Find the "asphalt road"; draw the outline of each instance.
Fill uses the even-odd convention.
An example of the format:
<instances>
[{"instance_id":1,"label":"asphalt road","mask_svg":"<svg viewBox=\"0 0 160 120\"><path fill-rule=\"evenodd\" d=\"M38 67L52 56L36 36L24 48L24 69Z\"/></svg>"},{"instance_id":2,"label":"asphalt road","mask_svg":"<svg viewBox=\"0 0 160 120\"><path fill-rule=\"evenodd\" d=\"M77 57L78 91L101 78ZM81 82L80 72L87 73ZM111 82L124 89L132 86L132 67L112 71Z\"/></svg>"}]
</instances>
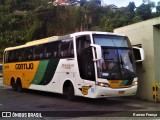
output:
<instances>
[{"instance_id":1,"label":"asphalt road","mask_svg":"<svg viewBox=\"0 0 160 120\"><path fill-rule=\"evenodd\" d=\"M38 112L42 113L42 117L52 117L61 118L65 119L69 117L69 119L80 119L84 117L94 118L97 117L109 117L132 117L134 113L139 114L146 114L147 112L155 114L157 114L157 116L160 116L160 104L146 101L138 100L133 97L121 97L117 98L97 99L91 99L79 97L77 97L75 101L69 101L65 99L63 95L45 92L29 90L23 90L25 91L21 93L14 91L12 91L10 87L7 87L2 84L2 80L0 77L0 110L1 112L5 111L14 112Z\"/></svg>"}]
</instances>

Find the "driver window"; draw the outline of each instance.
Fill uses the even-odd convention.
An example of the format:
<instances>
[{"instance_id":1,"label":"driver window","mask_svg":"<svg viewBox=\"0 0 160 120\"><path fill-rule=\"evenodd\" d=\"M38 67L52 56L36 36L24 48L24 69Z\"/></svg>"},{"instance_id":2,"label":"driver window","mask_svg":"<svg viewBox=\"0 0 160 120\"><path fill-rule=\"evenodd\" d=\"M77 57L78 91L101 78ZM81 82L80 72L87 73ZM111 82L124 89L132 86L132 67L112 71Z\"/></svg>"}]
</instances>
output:
<instances>
[{"instance_id":1,"label":"driver window","mask_svg":"<svg viewBox=\"0 0 160 120\"><path fill-rule=\"evenodd\" d=\"M93 59L92 50L90 46L91 42L90 37L90 35L85 35L83 36L79 36L76 38L76 42L77 56L78 63L80 75L81 78L84 79L88 80L95 81L95 75L94 68Z\"/></svg>"},{"instance_id":2,"label":"driver window","mask_svg":"<svg viewBox=\"0 0 160 120\"><path fill-rule=\"evenodd\" d=\"M78 51L77 51L79 55L81 54L84 49L89 47L91 43L90 38L90 36L88 35L84 35L86 36L81 36L76 38L76 43L77 41L76 47Z\"/></svg>"}]
</instances>

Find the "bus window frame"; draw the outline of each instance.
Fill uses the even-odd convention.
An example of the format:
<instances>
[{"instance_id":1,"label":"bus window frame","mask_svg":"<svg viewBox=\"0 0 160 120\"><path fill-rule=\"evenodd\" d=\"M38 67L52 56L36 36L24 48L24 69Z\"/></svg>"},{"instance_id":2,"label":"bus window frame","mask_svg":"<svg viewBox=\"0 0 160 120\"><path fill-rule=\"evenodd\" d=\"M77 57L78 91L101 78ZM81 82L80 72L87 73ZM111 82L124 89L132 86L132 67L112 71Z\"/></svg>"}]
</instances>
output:
<instances>
[{"instance_id":1,"label":"bus window frame","mask_svg":"<svg viewBox=\"0 0 160 120\"><path fill-rule=\"evenodd\" d=\"M46 60L51 59L56 59L54 58L61 59L73 58L75 57L74 52L74 46L73 37L71 37L69 38L60 40L52 42L44 43L31 46L23 47L24 48L19 48L11 50L5 51L4 54L5 59L4 63L22 62L29 61ZM61 48L63 44L62 44L63 42L61 41L68 41L67 47L66 50L67 51L65 56L61 56L60 53L61 51L62 53L63 48ZM42 51L40 53L42 53L42 57L40 57L39 51L38 53L37 51L38 49ZM38 58L34 55L39 54L39 58ZM18 57L17 57L14 55L19 54ZM49 53L49 55L47 58L47 54ZM47 51L48 48L51 49ZM56 51L56 56L55 54ZM58 48L55 48L56 47ZM21 58L18 58L19 57Z\"/></svg>"}]
</instances>

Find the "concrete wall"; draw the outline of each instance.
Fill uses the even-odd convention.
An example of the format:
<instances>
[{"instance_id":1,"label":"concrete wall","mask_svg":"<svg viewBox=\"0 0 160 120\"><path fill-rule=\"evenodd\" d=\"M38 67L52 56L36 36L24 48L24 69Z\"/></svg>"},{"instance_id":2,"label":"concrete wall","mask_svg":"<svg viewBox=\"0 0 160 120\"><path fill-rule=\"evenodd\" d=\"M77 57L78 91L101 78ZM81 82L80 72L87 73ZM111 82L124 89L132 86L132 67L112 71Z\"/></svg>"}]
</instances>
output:
<instances>
[{"instance_id":1,"label":"concrete wall","mask_svg":"<svg viewBox=\"0 0 160 120\"><path fill-rule=\"evenodd\" d=\"M153 82L160 80L160 53L159 55L160 49L160 31L159 27L155 27L160 24L160 17L158 18L152 19L142 22L134 24L119 28L115 29L114 32L117 33L124 34L128 36L130 40L132 45L141 44L145 52L145 61L143 61L141 69L138 69L139 80L139 84L137 96L142 99L153 101L153 95L152 88Z\"/></svg>"},{"instance_id":2,"label":"concrete wall","mask_svg":"<svg viewBox=\"0 0 160 120\"><path fill-rule=\"evenodd\" d=\"M154 61L155 65L155 72L156 70L155 75L155 81L159 83L160 85L160 25L154 25L153 28L153 36L154 40L153 38L154 42L154 57L155 63Z\"/></svg>"}]
</instances>

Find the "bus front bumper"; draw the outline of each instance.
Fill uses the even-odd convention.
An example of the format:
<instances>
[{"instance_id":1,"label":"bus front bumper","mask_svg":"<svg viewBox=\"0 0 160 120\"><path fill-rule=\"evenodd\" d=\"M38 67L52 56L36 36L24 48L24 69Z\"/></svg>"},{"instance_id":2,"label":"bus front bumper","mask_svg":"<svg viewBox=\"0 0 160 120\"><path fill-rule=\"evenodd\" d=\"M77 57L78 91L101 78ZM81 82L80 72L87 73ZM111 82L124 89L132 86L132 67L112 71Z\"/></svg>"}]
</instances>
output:
<instances>
[{"instance_id":1,"label":"bus front bumper","mask_svg":"<svg viewBox=\"0 0 160 120\"><path fill-rule=\"evenodd\" d=\"M132 86L128 88L112 88L106 87L96 86L96 89L95 98L101 98L108 97L112 97L127 96L131 96L136 94L137 90L137 85L133 86Z\"/></svg>"}]
</instances>

